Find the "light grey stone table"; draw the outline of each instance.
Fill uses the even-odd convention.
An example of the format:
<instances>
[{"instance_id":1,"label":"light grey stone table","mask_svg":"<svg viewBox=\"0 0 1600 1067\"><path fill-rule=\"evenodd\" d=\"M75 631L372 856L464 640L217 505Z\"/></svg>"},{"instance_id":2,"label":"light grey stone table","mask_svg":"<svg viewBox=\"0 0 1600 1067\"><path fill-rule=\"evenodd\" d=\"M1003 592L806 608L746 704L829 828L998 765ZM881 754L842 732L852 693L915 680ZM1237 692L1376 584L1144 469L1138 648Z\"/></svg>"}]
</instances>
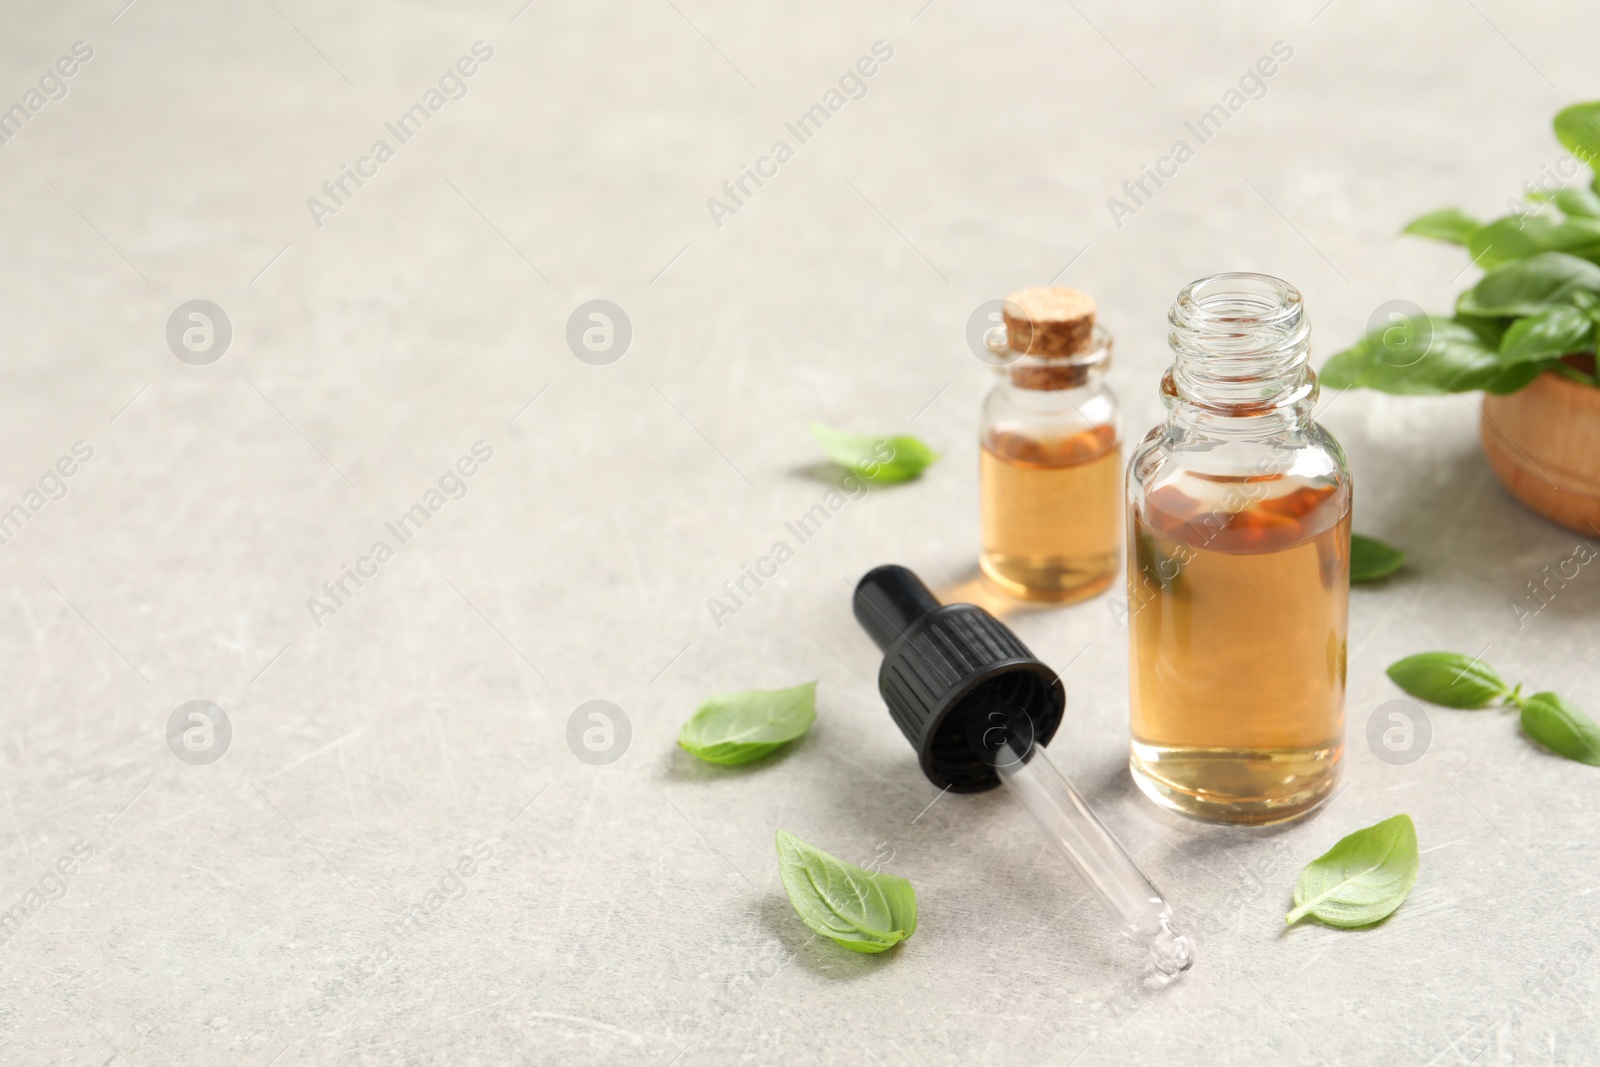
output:
<instances>
[{"instance_id":1,"label":"light grey stone table","mask_svg":"<svg viewBox=\"0 0 1600 1067\"><path fill-rule=\"evenodd\" d=\"M1522 511L1494 482L1476 445L1476 399L1323 398L1356 473L1356 527L1409 550L1405 574L1352 600L1347 787L1319 818L1270 834L1167 819L1134 791L1126 774L1125 637L1110 601L1006 614L1027 643L1067 674L1069 716L1052 749L1200 938L1199 963L1165 992L1140 987L1137 958L1005 796L938 797L879 703L874 651L849 614L850 584L872 564L902 561L954 596L974 590L976 409L992 378L963 339L972 310L1016 287L1059 280L1094 292L1118 344L1113 376L1134 435L1158 419L1166 306L1187 280L1229 268L1275 272L1303 287L1323 357L1352 340L1386 299L1443 307L1472 276L1459 251L1393 235L1413 214L1452 202L1489 216L1562 156L1547 127L1558 106L1595 93L1592 12L1577 3L1044 4L942 0L772 8L682 0L315 4L307 0L18 2L0 12L0 104L21 103L0 152L0 511L20 504L0 550L0 838L0 1061L19 1064L1209 1064L1593 1064L1600 1056L1595 771L1536 750L1505 713L1432 710L1429 748L1409 766L1381 761L1364 739L1394 657L1435 647L1482 654L1510 676L1599 710L1600 575L1588 567L1535 615L1524 585L1572 554L1577 538ZM772 839L778 827L916 883L921 926L893 953L863 958L809 937L780 891ZM1365 932L1282 926L1296 871L1346 832L1404 810L1425 849L1418 886L1393 920ZM707 603L831 488L806 423L919 434L946 455L918 482L850 500L732 615L714 621ZM743 772L698 764L673 745L678 726L705 694L819 679L817 727L784 756ZM632 335L586 363L567 344L569 316L595 298L624 309ZM576 708L594 699L620 706L610 765L582 762L566 739ZM168 319L201 298L223 309L232 336L193 334L187 363L168 346ZM195 735L169 748L168 720L192 699L223 708L232 737ZM1290 57L1230 93L1276 42ZM1129 198L1146 164L1170 176ZM1203 142L1186 126L1223 104Z\"/></svg>"}]
</instances>

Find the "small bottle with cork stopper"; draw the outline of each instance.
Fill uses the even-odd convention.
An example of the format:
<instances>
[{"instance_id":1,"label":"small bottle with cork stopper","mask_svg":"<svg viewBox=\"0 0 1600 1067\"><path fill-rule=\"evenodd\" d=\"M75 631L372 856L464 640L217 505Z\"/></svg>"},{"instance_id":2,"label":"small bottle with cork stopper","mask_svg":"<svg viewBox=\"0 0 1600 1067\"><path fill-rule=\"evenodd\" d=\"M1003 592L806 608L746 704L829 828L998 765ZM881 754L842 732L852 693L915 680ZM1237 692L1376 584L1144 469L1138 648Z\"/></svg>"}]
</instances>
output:
<instances>
[{"instance_id":1,"label":"small bottle with cork stopper","mask_svg":"<svg viewBox=\"0 0 1600 1067\"><path fill-rule=\"evenodd\" d=\"M1007 593L1025 599L1068 601L1085 599L1105 591L1115 578L1123 535L1123 465L1119 445L1117 401L1103 379L1111 358L1112 338L1096 321L1096 304L1091 296L1068 287L1024 288L1004 300L1004 330L992 330L986 345L1001 367L1001 379L984 402L980 431L981 567L986 576Z\"/></svg>"}]
</instances>

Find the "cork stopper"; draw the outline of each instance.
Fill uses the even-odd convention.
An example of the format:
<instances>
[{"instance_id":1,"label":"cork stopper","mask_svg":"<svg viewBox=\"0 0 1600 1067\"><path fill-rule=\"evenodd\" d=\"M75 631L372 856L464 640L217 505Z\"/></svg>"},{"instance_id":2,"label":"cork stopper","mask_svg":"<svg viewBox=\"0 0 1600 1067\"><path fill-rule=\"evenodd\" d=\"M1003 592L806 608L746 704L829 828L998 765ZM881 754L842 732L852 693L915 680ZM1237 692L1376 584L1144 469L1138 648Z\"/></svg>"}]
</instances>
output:
<instances>
[{"instance_id":1,"label":"cork stopper","mask_svg":"<svg viewBox=\"0 0 1600 1067\"><path fill-rule=\"evenodd\" d=\"M1089 348L1095 322L1096 303L1087 293L1066 287L1038 286L1017 291L1006 299L1003 312L1009 346L1013 351L1036 358L1045 359L1069 357Z\"/></svg>"},{"instance_id":2,"label":"cork stopper","mask_svg":"<svg viewBox=\"0 0 1600 1067\"><path fill-rule=\"evenodd\" d=\"M1012 365L1009 373L1014 386L1038 390L1075 389L1088 381L1091 366L1103 363L1110 342L1095 326L1096 303L1090 295L1067 287L1041 286L1016 291L1005 300L1003 314L1009 350L1027 357ZM1099 358L1088 357L1100 345Z\"/></svg>"}]
</instances>

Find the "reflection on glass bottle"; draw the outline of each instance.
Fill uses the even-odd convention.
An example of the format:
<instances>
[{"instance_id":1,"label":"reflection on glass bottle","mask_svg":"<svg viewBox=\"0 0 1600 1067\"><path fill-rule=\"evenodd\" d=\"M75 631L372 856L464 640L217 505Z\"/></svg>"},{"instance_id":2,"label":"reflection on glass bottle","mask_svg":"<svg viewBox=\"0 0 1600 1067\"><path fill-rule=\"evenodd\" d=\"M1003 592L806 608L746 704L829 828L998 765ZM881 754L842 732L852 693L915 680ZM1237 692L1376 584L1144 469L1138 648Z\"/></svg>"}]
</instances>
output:
<instances>
[{"instance_id":1,"label":"reflection on glass bottle","mask_svg":"<svg viewBox=\"0 0 1600 1067\"><path fill-rule=\"evenodd\" d=\"M1317 387L1308 362L1309 324L1295 288L1263 275L1229 274L1197 281L1181 292L1169 316L1175 362L1162 383L1169 416L1134 451L1128 473L1130 565L1129 570L1131 765L1136 782L1155 801L1185 814L1226 822L1267 823L1302 816L1332 795L1342 754L1348 596L1351 487L1342 449L1311 417Z\"/></svg>"}]
</instances>

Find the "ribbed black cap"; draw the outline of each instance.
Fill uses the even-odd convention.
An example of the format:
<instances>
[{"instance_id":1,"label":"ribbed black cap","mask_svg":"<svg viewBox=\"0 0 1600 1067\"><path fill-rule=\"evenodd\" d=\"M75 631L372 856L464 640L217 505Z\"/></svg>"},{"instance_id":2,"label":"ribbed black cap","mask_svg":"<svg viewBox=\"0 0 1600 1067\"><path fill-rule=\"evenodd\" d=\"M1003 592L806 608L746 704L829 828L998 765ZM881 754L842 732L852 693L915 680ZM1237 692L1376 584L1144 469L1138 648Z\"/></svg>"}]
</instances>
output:
<instances>
[{"instance_id":1,"label":"ribbed black cap","mask_svg":"<svg viewBox=\"0 0 1600 1067\"><path fill-rule=\"evenodd\" d=\"M934 785L957 792L977 792L1001 784L987 752L989 734L1012 738L1027 759L1037 745L1048 744L1059 726L1065 707L1065 690L1055 672L1037 659L1006 626L976 604L941 604L913 572L899 565L882 565L865 574L856 587L852 605L857 620L885 654L879 676L879 690L900 730L916 750L924 773Z\"/></svg>"}]
</instances>

